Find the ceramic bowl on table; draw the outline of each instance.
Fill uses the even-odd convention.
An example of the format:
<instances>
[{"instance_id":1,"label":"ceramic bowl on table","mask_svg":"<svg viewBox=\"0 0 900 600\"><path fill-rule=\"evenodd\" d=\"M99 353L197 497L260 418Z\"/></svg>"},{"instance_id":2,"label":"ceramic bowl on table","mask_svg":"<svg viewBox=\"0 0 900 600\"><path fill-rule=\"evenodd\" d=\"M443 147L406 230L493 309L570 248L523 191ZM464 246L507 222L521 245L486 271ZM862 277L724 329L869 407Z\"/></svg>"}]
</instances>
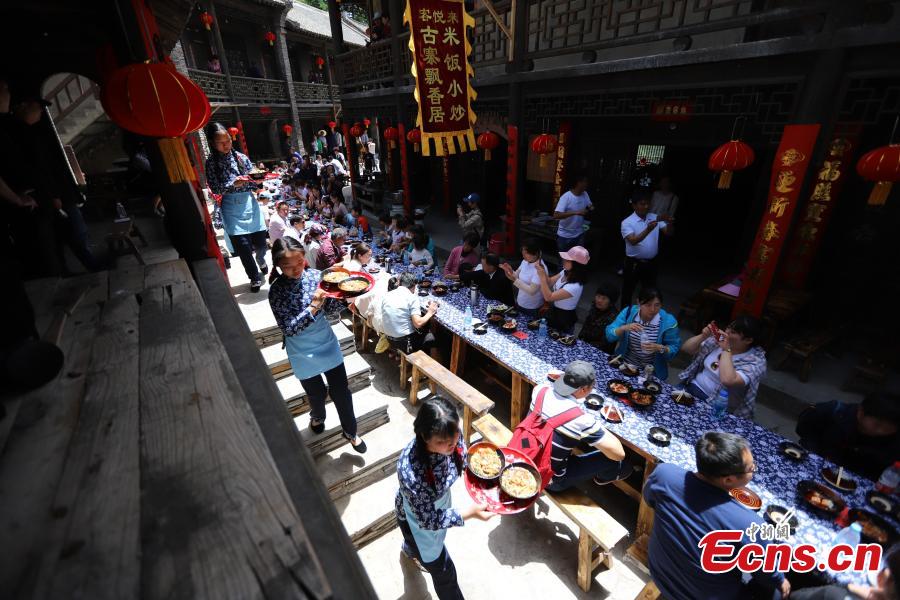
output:
<instances>
[{"instance_id":1,"label":"ceramic bowl on table","mask_svg":"<svg viewBox=\"0 0 900 600\"><path fill-rule=\"evenodd\" d=\"M604 402L604 398L598 394L594 393L590 393L585 397L584 402L584 407L590 410L599 411L603 406Z\"/></svg>"},{"instance_id":2,"label":"ceramic bowl on table","mask_svg":"<svg viewBox=\"0 0 900 600\"><path fill-rule=\"evenodd\" d=\"M468 460L467 469L470 474L481 482L492 485L496 485L500 478L501 473L506 464L503 452L494 444L485 441L481 441L471 445L468 450Z\"/></svg>"},{"instance_id":3,"label":"ceramic bowl on table","mask_svg":"<svg viewBox=\"0 0 900 600\"><path fill-rule=\"evenodd\" d=\"M501 330L505 333L511 333L516 331L517 327L517 321L514 319L508 319L500 326Z\"/></svg>"},{"instance_id":4,"label":"ceramic bowl on table","mask_svg":"<svg viewBox=\"0 0 900 600\"><path fill-rule=\"evenodd\" d=\"M777 526L782 523L784 517L788 515L791 510L782 506L781 505L768 505L764 512L764 518L770 523ZM794 534L799 524L799 520L796 514L791 514L788 523L791 534Z\"/></svg>"},{"instance_id":5,"label":"ceramic bowl on table","mask_svg":"<svg viewBox=\"0 0 900 600\"><path fill-rule=\"evenodd\" d=\"M655 426L650 428L648 435L648 439L653 443L662 446L667 446L671 443L672 433L663 427Z\"/></svg>"},{"instance_id":6,"label":"ceramic bowl on table","mask_svg":"<svg viewBox=\"0 0 900 600\"><path fill-rule=\"evenodd\" d=\"M808 506L813 511L831 520L838 516L844 509L846 504L842 497L834 491L826 486L810 480L804 480L798 483L797 489L800 500Z\"/></svg>"},{"instance_id":7,"label":"ceramic bowl on table","mask_svg":"<svg viewBox=\"0 0 900 600\"><path fill-rule=\"evenodd\" d=\"M534 331L539 329L541 321L540 319L536 319L527 322L527 328L530 330Z\"/></svg>"},{"instance_id":8,"label":"ceramic bowl on table","mask_svg":"<svg viewBox=\"0 0 900 600\"><path fill-rule=\"evenodd\" d=\"M505 494L514 499L520 501L529 500L537 496L541 490L541 478L540 474L536 468L528 463L521 462L517 462L506 465L500 475L500 488Z\"/></svg>"}]
</instances>

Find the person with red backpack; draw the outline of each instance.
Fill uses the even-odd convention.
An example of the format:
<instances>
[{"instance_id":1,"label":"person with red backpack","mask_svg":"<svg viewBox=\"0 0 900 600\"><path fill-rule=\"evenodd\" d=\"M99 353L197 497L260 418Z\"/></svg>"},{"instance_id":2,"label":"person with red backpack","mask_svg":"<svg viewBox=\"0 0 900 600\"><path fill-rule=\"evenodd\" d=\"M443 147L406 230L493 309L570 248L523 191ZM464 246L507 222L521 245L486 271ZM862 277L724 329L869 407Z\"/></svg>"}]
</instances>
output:
<instances>
[{"instance_id":1,"label":"person with red backpack","mask_svg":"<svg viewBox=\"0 0 900 600\"><path fill-rule=\"evenodd\" d=\"M529 415L516 428L510 447L521 450L534 461L542 475L544 487L550 491L561 491L589 479L600 485L627 477L634 470L631 464L624 461L625 453L620 441L604 428L599 413L583 408L583 400L593 389L596 379L595 369L589 362L577 360L569 364L562 375L553 384L535 386Z\"/></svg>"}]
</instances>

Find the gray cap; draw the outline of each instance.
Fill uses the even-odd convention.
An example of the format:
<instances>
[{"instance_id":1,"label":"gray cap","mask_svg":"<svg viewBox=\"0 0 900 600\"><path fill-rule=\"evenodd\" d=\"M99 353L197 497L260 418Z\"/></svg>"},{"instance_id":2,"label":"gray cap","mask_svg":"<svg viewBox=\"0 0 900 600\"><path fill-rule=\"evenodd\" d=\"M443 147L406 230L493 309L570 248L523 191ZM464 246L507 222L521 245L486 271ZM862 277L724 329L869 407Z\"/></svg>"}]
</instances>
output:
<instances>
[{"instance_id":1,"label":"gray cap","mask_svg":"<svg viewBox=\"0 0 900 600\"><path fill-rule=\"evenodd\" d=\"M561 396L570 396L578 389L585 386L593 384L596 380L596 372L594 367L591 363L579 360L575 360L568 364L565 369L564 374L554 382L553 388L556 393Z\"/></svg>"}]
</instances>

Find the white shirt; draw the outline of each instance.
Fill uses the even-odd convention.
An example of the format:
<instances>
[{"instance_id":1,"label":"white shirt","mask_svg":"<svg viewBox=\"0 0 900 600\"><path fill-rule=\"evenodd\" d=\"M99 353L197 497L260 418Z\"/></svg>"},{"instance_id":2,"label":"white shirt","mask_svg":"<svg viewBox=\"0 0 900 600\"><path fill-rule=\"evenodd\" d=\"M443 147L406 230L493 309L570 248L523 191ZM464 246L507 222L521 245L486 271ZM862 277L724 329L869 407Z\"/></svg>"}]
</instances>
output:
<instances>
[{"instance_id":1,"label":"white shirt","mask_svg":"<svg viewBox=\"0 0 900 600\"><path fill-rule=\"evenodd\" d=\"M579 283L569 283L565 282L565 274L562 274L556 281L553 286L553 291L563 290L567 291L572 295L568 298L558 300L553 303L558 309L565 310L572 310L576 309L583 291L583 285Z\"/></svg>"},{"instance_id":2,"label":"white shirt","mask_svg":"<svg viewBox=\"0 0 900 600\"><path fill-rule=\"evenodd\" d=\"M382 312L382 328L387 337L398 338L411 334L414 328L412 323L411 316L420 312L420 306L419 297L414 294L407 288L401 286L391 291L386 294L381 308Z\"/></svg>"},{"instance_id":3,"label":"white shirt","mask_svg":"<svg viewBox=\"0 0 900 600\"><path fill-rule=\"evenodd\" d=\"M638 244L632 244L626 240L625 245L626 256L639 259L647 260L655 258L658 252L658 243L660 230L666 227L666 222L659 222L657 226ZM650 212L642 220L635 212L621 222L621 233L623 240L632 235L640 236L647 227L647 222L659 219L655 213Z\"/></svg>"},{"instance_id":4,"label":"white shirt","mask_svg":"<svg viewBox=\"0 0 900 600\"><path fill-rule=\"evenodd\" d=\"M566 191L560 198L554 212L561 212L580 211L592 206L590 198L586 191L577 196L570 191ZM583 229L584 217L580 215L574 215L560 220L558 226L557 235L566 238L575 238L583 234Z\"/></svg>"},{"instance_id":5,"label":"white shirt","mask_svg":"<svg viewBox=\"0 0 900 600\"><path fill-rule=\"evenodd\" d=\"M718 364L720 361L722 351L720 347L709 354L704 361L704 367L694 378L692 382L704 392L711 399L717 394L718 390L722 387L718 369ZM748 380L745 374L740 371L736 371L746 386ZM740 357L747 353L733 355L732 360L736 360ZM712 363L717 363L717 369L712 369Z\"/></svg>"},{"instance_id":6,"label":"white shirt","mask_svg":"<svg viewBox=\"0 0 900 600\"><path fill-rule=\"evenodd\" d=\"M317 256L321 245L319 241L311 240L305 247L306 251L305 258L308 264L314 267L317 261Z\"/></svg>"},{"instance_id":7,"label":"white shirt","mask_svg":"<svg viewBox=\"0 0 900 600\"><path fill-rule=\"evenodd\" d=\"M325 165L329 164L333 165L335 170L335 174L339 175L343 175L348 174L342 163L336 158L335 158Z\"/></svg>"},{"instance_id":8,"label":"white shirt","mask_svg":"<svg viewBox=\"0 0 900 600\"><path fill-rule=\"evenodd\" d=\"M296 240L302 244L302 239L306 232L306 228L302 232L297 230L294 226L288 225L284 232L284 237L290 237Z\"/></svg>"},{"instance_id":9,"label":"white shirt","mask_svg":"<svg viewBox=\"0 0 900 600\"><path fill-rule=\"evenodd\" d=\"M288 228L292 229L277 212L272 215L269 221L268 236L273 241L282 238Z\"/></svg>"},{"instance_id":10,"label":"white shirt","mask_svg":"<svg viewBox=\"0 0 900 600\"><path fill-rule=\"evenodd\" d=\"M678 207L679 197L672 192L665 193L658 190L653 193L650 206L650 212L659 215L667 215L673 218Z\"/></svg>"},{"instance_id":11,"label":"white shirt","mask_svg":"<svg viewBox=\"0 0 900 600\"><path fill-rule=\"evenodd\" d=\"M342 194L345 204L349 206L352 202L353 198L352 193L352 186L349 184L342 188Z\"/></svg>"},{"instance_id":12,"label":"white shirt","mask_svg":"<svg viewBox=\"0 0 900 600\"><path fill-rule=\"evenodd\" d=\"M424 259L426 262L426 266L430 268L434 265L433 257L427 249L428 248L424 248L420 250L414 249L409 253L410 257L410 261L417 264Z\"/></svg>"},{"instance_id":13,"label":"white shirt","mask_svg":"<svg viewBox=\"0 0 900 600\"><path fill-rule=\"evenodd\" d=\"M544 300L542 292L540 290L540 278L534 264L523 260L516 272L519 281L524 284L531 286L537 285L537 291L531 294L520 288L518 289L516 301L518 305L525 309L534 310L543 306ZM546 271L546 265L540 260L540 261Z\"/></svg>"}]
</instances>

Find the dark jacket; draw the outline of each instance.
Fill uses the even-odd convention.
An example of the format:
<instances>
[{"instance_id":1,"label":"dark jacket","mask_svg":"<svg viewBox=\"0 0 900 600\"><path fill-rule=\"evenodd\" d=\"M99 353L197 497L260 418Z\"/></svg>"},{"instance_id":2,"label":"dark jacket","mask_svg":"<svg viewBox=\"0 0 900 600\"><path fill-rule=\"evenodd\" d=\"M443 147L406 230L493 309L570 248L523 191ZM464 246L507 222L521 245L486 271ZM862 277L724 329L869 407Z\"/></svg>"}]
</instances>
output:
<instances>
[{"instance_id":1,"label":"dark jacket","mask_svg":"<svg viewBox=\"0 0 900 600\"><path fill-rule=\"evenodd\" d=\"M465 274L461 271L460 276L463 283L467 285L474 283L478 286L481 292L486 298L499 301L510 306L514 306L514 288L511 282L499 268L494 273L492 277L480 269L477 271L473 270Z\"/></svg>"},{"instance_id":2,"label":"dark jacket","mask_svg":"<svg viewBox=\"0 0 900 600\"><path fill-rule=\"evenodd\" d=\"M606 329L615 319L617 314L613 306L603 312L599 311L595 306L592 306L579 334L580 339L590 344L607 353L612 353L615 348L616 342L609 342L606 337Z\"/></svg>"},{"instance_id":3,"label":"dark jacket","mask_svg":"<svg viewBox=\"0 0 900 600\"><path fill-rule=\"evenodd\" d=\"M882 472L900 456L900 434L883 437L874 437L861 434L858 430L858 405L842 403L838 401L832 401L812 405L801 413L796 430L804 447L848 469L876 481Z\"/></svg>"}]
</instances>

